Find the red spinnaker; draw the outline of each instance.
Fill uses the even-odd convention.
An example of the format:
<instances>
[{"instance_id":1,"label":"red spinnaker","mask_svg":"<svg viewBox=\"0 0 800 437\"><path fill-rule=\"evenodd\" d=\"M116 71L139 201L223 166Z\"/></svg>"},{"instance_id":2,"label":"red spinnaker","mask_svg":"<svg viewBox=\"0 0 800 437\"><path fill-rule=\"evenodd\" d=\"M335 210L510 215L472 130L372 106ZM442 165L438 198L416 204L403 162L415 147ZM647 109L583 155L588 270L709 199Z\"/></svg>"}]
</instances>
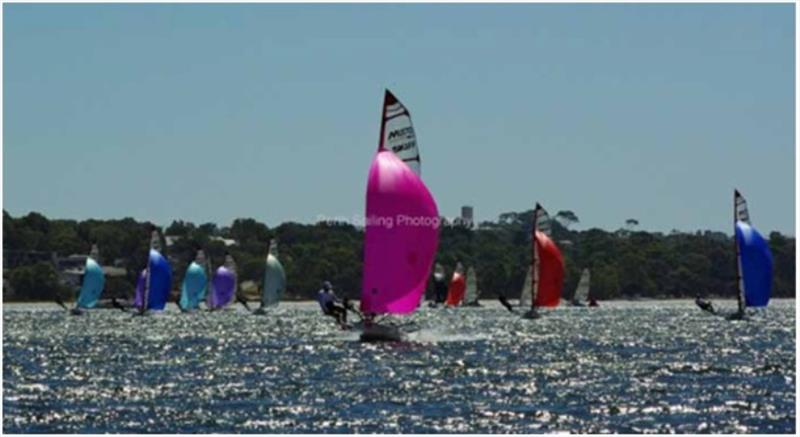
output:
<instances>
[{"instance_id":1,"label":"red spinnaker","mask_svg":"<svg viewBox=\"0 0 800 437\"><path fill-rule=\"evenodd\" d=\"M562 256L558 248L552 240L544 233L540 231L536 231L535 235L538 252L539 262L539 272L538 283L535 306L540 307L557 307L561 298L561 291L564 279L564 265Z\"/></svg>"},{"instance_id":2,"label":"red spinnaker","mask_svg":"<svg viewBox=\"0 0 800 437\"><path fill-rule=\"evenodd\" d=\"M448 292L446 302L447 306L456 306L460 305L463 299L465 294L466 284L464 276L458 273L454 273L448 289Z\"/></svg>"}]
</instances>

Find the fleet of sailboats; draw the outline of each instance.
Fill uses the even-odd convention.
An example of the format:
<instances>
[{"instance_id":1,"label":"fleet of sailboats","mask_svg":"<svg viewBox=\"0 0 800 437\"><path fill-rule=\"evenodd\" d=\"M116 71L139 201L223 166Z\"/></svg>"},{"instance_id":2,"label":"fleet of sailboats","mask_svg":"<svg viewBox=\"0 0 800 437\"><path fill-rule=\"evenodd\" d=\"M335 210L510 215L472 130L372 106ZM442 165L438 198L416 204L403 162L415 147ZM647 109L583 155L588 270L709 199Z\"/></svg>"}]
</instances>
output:
<instances>
[{"instance_id":1,"label":"fleet of sailboats","mask_svg":"<svg viewBox=\"0 0 800 437\"><path fill-rule=\"evenodd\" d=\"M400 340L405 333L397 324L383 323L388 316L409 315L417 310L426 290L439 242L439 217L436 201L421 178L421 160L416 136L409 111L390 91L385 90L378 149L369 168L365 205L366 217L363 274L359 313L362 317L360 338L364 341ZM745 319L747 308L767 307L771 293L773 262L768 243L751 223L746 201L739 191L734 190L734 247L736 255L737 289L737 312L728 318ZM517 305L525 311L524 318L539 318L539 309L559 306L565 271L561 251L550 236L550 216L538 202L533 213L531 237L531 258ZM177 305L183 312L194 312L204 301L209 311L227 307L237 296L238 280L236 264L231 254L226 254L224 263L211 274L211 261L202 249L198 251L185 272ZM133 306L140 313L163 310L169 298L172 284L172 269L162 253L159 233L154 229L151 233L147 264L138 277ZM443 303L450 307L479 306L480 288L474 265L467 269L458 261L448 286L444 267L437 263L433 274L434 298L431 307ZM268 309L278 305L286 289L286 274L278 256L278 243L273 238L268 247L257 314L266 314ZM85 264L80 289L72 312L77 315L96 306L105 286L105 275L100 264L98 245L93 245ZM571 299L572 306L596 306L596 300L590 297L591 275L589 268L584 268ZM513 311L511 304L501 299L506 307ZM714 311L710 303L704 309Z\"/></svg>"}]
</instances>

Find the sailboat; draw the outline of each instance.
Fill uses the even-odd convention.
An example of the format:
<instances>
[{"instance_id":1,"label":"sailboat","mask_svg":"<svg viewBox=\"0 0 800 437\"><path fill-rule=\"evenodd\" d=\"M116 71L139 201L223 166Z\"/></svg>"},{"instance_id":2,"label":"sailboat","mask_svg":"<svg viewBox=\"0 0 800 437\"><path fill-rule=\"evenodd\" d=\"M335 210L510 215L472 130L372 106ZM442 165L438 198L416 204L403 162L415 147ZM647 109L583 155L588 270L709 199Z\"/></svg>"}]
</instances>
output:
<instances>
[{"instance_id":1,"label":"sailboat","mask_svg":"<svg viewBox=\"0 0 800 437\"><path fill-rule=\"evenodd\" d=\"M768 243L758 231L751 225L746 200L736 189L734 195L734 217L735 245L737 265L737 296L738 312L729 318L734 319L741 319L745 317L745 311L747 307L764 307L768 305L771 293L773 265L773 259Z\"/></svg>"},{"instance_id":2,"label":"sailboat","mask_svg":"<svg viewBox=\"0 0 800 437\"><path fill-rule=\"evenodd\" d=\"M211 310L218 310L223 308L232 302L235 296L238 284L235 261L231 255L226 253L224 264L217 268L212 279L212 286L207 301L208 308Z\"/></svg>"},{"instance_id":3,"label":"sailboat","mask_svg":"<svg viewBox=\"0 0 800 437\"><path fill-rule=\"evenodd\" d=\"M285 290L286 284L286 277L284 269L278 258L278 243L274 238L270 243L267 257L266 257L260 307L253 313L258 314L266 314L268 308L274 307L278 305Z\"/></svg>"},{"instance_id":4,"label":"sailboat","mask_svg":"<svg viewBox=\"0 0 800 437\"><path fill-rule=\"evenodd\" d=\"M581 274L579 281L572 298L571 304L574 306L584 306L583 302L587 302L588 298L590 286L590 281L591 277L590 270L586 268L584 268Z\"/></svg>"},{"instance_id":5,"label":"sailboat","mask_svg":"<svg viewBox=\"0 0 800 437\"><path fill-rule=\"evenodd\" d=\"M549 236L550 230L550 218L546 211L537 203L534 212L532 235L531 289L532 293L529 303L522 301L523 305L528 306L529 310L522 317L529 318L538 318L537 307L554 307L559 305L564 275L564 263L559 249Z\"/></svg>"},{"instance_id":6,"label":"sailboat","mask_svg":"<svg viewBox=\"0 0 800 437\"><path fill-rule=\"evenodd\" d=\"M199 308L199 304L205 299L208 287L208 278L205 270L206 260L205 255L203 250L198 250L194 261L189 266L186 271L183 282L179 302L179 307L182 311L187 312L195 311Z\"/></svg>"},{"instance_id":7,"label":"sailboat","mask_svg":"<svg viewBox=\"0 0 800 437\"><path fill-rule=\"evenodd\" d=\"M99 251L97 245L92 245L89 255L86 260L83 275L82 282L75 307L69 311L74 315L78 315L83 314L86 310L91 309L96 307L101 294L104 288L105 280L105 275L99 263Z\"/></svg>"},{"instance_id":8,"label":"sailboat","mask_svg":"<svg viewBox=\"0 0 800 437\"><path fill-rule=\"evenodd\" d=\"M429 307L434 308L440 304L444 303L446 299L448 286L447 287L445 268L437 262L434 269L433 277L434 297L433 301L429 303Z\"/></svg>"},{"instance_id":9,"label":"sailboat","mask_svg":"<svg viewBox=\"0 0 800 437\"><path fill-rule=\"evenodd\" d=\"M170 295L172 279L172 271L169 263L165 257L159 252L161 248L159 235L157 230L153 230L151 233L150 247L147 266L142 271L139 276L137 284L134 306L142 314L150 310L154 310L159 311L164 309Z\"/></svg>"},{"instance_id":10,"label":"sailboat","mask_svg":"<svg viewBox=\"0 0 800 437\"><path fill-rule=\"evenodd\" d=\"M532 289L531 289L533 281L533 266L531 265L527 268L527 272L520 295L518 306L523 307L529 306L532 299Z\"/></svg>"},{"instance_id":11,"label":"sailboat","mask_svg":"<svg viewBox=\"0 0 800 437\"><path fill-rule=\"evenodd\" d=\"M460 306L464 298L466 287L466 280L464 276L464 266L458 261L448 288L447 298L445 302L447 306Z\"/></svg>"},{"instance_id":12,"label":"sailboat","mask_svg":"<svg viewBox=\"0 0 800 437\"><path fill-rule=\"evenodd\" d=\"M367 185L363 276L360 309L364 317L364 326L360 337L362 341L395 341L403 339L403 333L398 326L380 324L374 318L380 315L404 315L412 313L417 309L427 284L438 245L439 217L436 202L420 177L420 162L416 139L409 112L391 92L385 91L378 150L370 166Z\"/></svg>"},{"instance_id":13,"label":"sailboat","mask_svg":"<svg viewBox=\"0 0 800 437\"><path fill-rule=\"evenodd\" d=\"M479 294L477 276L474 267L470 267L467 271L466 280L466 287L463 306L472 307L476 307L480 306L479 299Z\"/></svg>"}]
</instances>

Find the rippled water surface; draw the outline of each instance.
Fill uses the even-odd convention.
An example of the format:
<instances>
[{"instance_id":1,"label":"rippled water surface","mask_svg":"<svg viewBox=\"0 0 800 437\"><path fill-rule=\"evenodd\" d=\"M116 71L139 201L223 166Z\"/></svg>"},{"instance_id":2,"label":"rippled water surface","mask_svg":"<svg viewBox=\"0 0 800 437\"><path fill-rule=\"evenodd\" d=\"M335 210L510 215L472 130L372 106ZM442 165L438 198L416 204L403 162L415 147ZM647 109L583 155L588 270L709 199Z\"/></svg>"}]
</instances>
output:
<instances>
[{"instance_id":1,"label":"rippled water surface","mask_svg":"<svg viewBox=\"0 0 800 437\"><path fill-rule=\"evenodd\" d=\"M255 316L238 309L215 313L185 314L174 312L137 318L114 310L100 310L82 317L69 316L52 305L4 305L3 430L7 432L435 432L795 432L795 300L776 301L748 321L731 322L702 313L689 302L606 303L601 309L557 308L538 320L523 320L490 301L483 308L423 309L412 317L420 328L407 342L396 344L361 344L356 334L337 330L330 319L320 317L316 304L284 304L269 316Z\"/></svg>"}]
</instances>

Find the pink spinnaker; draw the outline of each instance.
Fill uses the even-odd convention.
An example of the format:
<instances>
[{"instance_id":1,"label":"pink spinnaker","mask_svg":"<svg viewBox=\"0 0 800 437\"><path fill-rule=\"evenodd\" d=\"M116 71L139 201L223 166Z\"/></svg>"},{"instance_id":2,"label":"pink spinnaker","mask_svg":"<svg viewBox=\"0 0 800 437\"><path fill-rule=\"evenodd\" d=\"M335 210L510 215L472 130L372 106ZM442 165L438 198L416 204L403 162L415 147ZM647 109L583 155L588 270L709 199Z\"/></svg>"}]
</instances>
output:
<instances>
[{"instance_id":1,"label":"pink spinnaker","mask_svg":"<svg viewBox=\"0 0 800 437\"><path fill-rule=\"evenodd\" d=\"M366 230L364 248L364 266L361 299L361 311L370 314L405 314L413 312L418 306L427 284L438 245L439 216L436 203L429 191L417 174L391 151L384 149L378 151L370 167L366 200Z\"/></svg>"}]
</instances>

